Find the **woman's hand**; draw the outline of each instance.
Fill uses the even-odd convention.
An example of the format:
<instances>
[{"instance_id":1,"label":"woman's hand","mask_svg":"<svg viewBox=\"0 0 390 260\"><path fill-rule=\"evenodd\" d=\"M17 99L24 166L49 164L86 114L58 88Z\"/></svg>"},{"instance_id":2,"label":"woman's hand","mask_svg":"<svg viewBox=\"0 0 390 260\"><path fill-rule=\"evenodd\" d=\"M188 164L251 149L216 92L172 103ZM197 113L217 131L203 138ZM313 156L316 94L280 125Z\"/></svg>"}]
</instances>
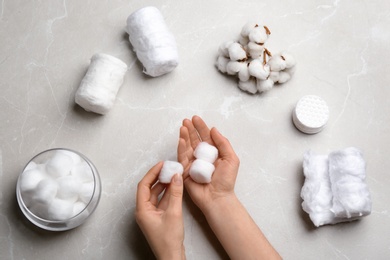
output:
<instances>
[{"instance_id":1,"label":"woman's hand","mask_svg":"<svg viewBox=\"0 0 390 260\"><path fill-rule=\"evenodd\" d=\"M172 182L168 186L158 182L158 177L164 162L160 162L152 167L139 183L137 189L136 214L136 220L145 236L155 255L159 259L185 259L184 246L184 228L182 212L183 180L181 174L177 174L172 178ZM159 196L163 192L165 193L159 201Z\"/></svg>"}]
</instances>

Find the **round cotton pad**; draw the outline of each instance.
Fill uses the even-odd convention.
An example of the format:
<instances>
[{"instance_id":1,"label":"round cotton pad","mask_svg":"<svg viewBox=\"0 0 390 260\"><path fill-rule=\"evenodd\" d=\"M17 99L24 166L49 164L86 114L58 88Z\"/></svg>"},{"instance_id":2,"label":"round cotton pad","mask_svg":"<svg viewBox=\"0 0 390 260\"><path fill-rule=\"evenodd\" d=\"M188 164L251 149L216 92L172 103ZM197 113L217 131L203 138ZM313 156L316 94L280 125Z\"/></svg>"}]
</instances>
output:
<instances>
[{"instance_id":1,"label":"round cotton pad","mask_svg":"<svg viewBox=\"0 0 390 260\"><path fill-rule=\"evenodd\" d=\"M329 117L329 109L325 101L321 98L317 96L313 95L308 95L301 98L298 102L293 112L293 122L297 129L304 133L309 134L314 134L319 132L323 129L327 122Z\"/></svg>"}]
</instances>

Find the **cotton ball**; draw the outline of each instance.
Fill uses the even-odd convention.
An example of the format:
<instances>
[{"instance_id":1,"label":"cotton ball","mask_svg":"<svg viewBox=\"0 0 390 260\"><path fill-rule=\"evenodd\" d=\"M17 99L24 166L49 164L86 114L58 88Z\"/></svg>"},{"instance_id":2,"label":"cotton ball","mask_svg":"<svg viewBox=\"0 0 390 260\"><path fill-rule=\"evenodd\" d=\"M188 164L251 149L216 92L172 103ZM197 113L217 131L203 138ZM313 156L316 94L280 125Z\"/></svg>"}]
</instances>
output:
<instances>
[{"instance_id":1,"label":"cotton ball","mask_svg":"<svg viewBox=\"0 0 390 260\"><path fill-rule=\"evenodd\" d=\"M57 197L61 199L68 200L73 202L77 201L79 193L82 187L82 185L81 181L77 177L70 175L62 177L61 177L57 179L58 185Z\"/></svg>"},{"instance_id":2,"label":"cotton ball","mask_svg":"<svg viewBox=\"0 0 390 260\"><path fill-rule=\"evenodd\" d=\"M247 55L245 50L244 49L242 45L236 42L235 42L231 44L228 49L230 60L235 61L239 61L247 59Z\"/></svg>"},{"instance_id":3,"label":"cotton ball","mask_svg":"<svg viewBox=\"0 0 390 260\"><path fill-rule=\"evenodd\" d=\"M285 69L286 67L286 63L281 56L282 55L277 54L275 55L274 55L268 60L268 64L270 67L271 71L280 71Z\"/></svg>"},{"instance_id":4,"label":"cotton ball","mask_svg":"<svg viewBox=\"0 0 390 260\"><path fill-rule=\"evenodd\" d=\"M71 170L71 176L77 177L81 182L89 182L94 181L93 173L91 167L86 161L82 161L81 163L75 164Z\"/></svg>"},{"instance_id":5,"label":"cotton ball","mask_svg":"<svg viewBox=\"0 0 390 260\"><path fill-rule=\"evenodd\" d=\"M32 205L28 206L29 211L31 212L35 215L41 218L45 219L49 219L48 212L48 205L40 203L35 202L30 204Z\"/></svg>"},{"instance_id":6,"label":"cotton ball","mask_svg":"<svg viewBox=\"0 0 390 260\"><path fill-rule=\"evenodd\" d=\"M51 179L44 179L39 182L32 195L33 202L35 203L35 202L47 205L51 203L51 202L55 197L57 193L58 187L58 186L57 182Z\"/></svg>"},{"instance_id":7,"label":"cotton ball","mask_svg":"<svg viewBox=\"0 0 390 260\"><path fill-rule=\"evenodd\" d=\"M89 182L87 183L83 183L81 188L79 192L79 197L81 201L87 204L89 203L94 192L95 187L94 182Z\"/></svg>"},{"instance_id":8,"label":"cotton ball","mask_svg":"<svg viewBox=\"0 0 390 260\"><path fill-rule=\"evenodd\" d=\"M248 36L250 41L253 42L260 44L264 44L267 40L268 39L268 35L266 30L265 27L261 26L260 26L253 28L250 32Z\"/></svg>"},{"instance_id":9,"label":"cotton ball","mask_svg":"<svg viewBox=\"0 0 390 260\"><path fill-rule=\"evenodd\" d=\"M259 58L263 53L264 49L264 46L253 42L249 42L247 46L249 54L253 59Z\"/></svg>"},{"instance_id":10,"label":"cotton ball","mask_svg":"<svg viewBox=\"0 0 390 260\"><path fill-rule=\"evenodd\" d=\"M230 60L230 59L227 58L223 56L219 56L217 60L216 66L218 70L222 72L222 73L226 73L227 71L227 65Z\"/></svg>"},{"instance_id":11,"label":"cotton ball","mask_svg":"<svg viewBox=\"0 0 390 260\"><path fill-rule=\"evenodd\" d=\"M214 146L206 142L200 142L197 146L194 151L194 154L195 158L199 159L212 163L216 162L215 161L218 157L218 149Z\"/></svg>"},{"instance_id":12,"label":"cotton ball","mask_svg":"<svg viewBox=\"0 0 390 260\"><path fill-rule=\"evenodd\" d=\"M291 54L286 51L284 51L280 53L280 55L285 62L287 70L288 69L294 67L296 64L296 62L294 58Z\"/></svg>"},{"instance_id":13,"label":"cotton ball","mask_svg":"<svg viewBox=\"0 0 390 260\"><path fill-rule=\"evenodd\" d=\"M237 41L243 46L247 46L249 42L249 38L247 37L240 36L239 40Z\"/></svg>"},{"instance_id":14,"label":"cotton ball","mask_svg":"<svg viewBox=\"0 0 390 260\"><path fill-rule=\"evenodd\" d=\"M31 169L34 169L39 166L33 161L31 161L31 163L30 161L26 167L25 167L24 171L27 171Z\"/></svg>"},{"instance_id":15,"label":"cotton ball","mask_svg":"<svg viewBox=\"0 0 390 260\"><path fill-rule=\"evenodd\" d=\"M247 81L239 81L238 83L238 87L242 90L248 92L252 94L255 94L257 92L256 79L252 77Z\"/></svg>"},{"instance_id":16,"label":"cotton ball","mask_svg":"<svg viewBox=\"0 0 390 260\"><path fill-rule=\"evenodd\" d=\"M86 207L86 204L85 203L81 201L78 201L74 203L73 207L73 211L72 216L75 216L82 212Z\"/></svg>"},{"instance_id":17,"label":"cotton ball","mask_svg":"<svg viewBox=\"0 0 390 260\"><path fill-rule=\"evenodd\" d=\"M164 183L170 183L172 179L172 177L176 174L183 174L183 167L181 163L174 161L164 161L164 163L159 175L159 182Z\"/></svg>"},{"instance_id":18,"label":"cotton ball","mask_svg":"<svg viewBox=\"0 0 390 260\"><path fill-rule=\"evenodd\" d=\"M195 182L200 183L210 183L212 175L215 169L215 166L211 163L200 159L196 159L192 164L189 173L190 176Z\"/></svg>"},{"instance_id":19,"label":"cotton ball","mask_svg":"<svg viewBox=\"0 0 390 260\"><path fill-rule=\"evenodd\" d=\"M49 204L48 209L48 218L51 220L61 221L66 220L72 217L73 215L73 209L74 203L70 201L56 198Z\"/></svg>"},{"instance_id":20,"label":"cotton ball","mask_svg":"<svg viewBox=\"0 0 390 260\"><path fill-rule=\"evenodd\" d=\"M240 81L248 81L250 77L249 70L248 66L249 64L245 62L244 64L243 62L244 66L241 66L240 71L238 73L238 77Z\"/></svg>"},{"instance_id":21,"label":"cotton ball","mask_svg":"<svg viewBox=\"0 0 390 260\"><path fill-rule=\"evenodd\" d=\"M261 92L265 92L269 90L274 86L274 82L270 79L263 80L257 79L257 83L256 86L257 90L261 93Z\"/></svg>"},{"instance_id":22,"label":"cotton ball","mask_svg":"<svg viewBox=\"0 0 390 260\"><path fill-rule=\"evenodd\" d=\"M278 82L280 73L279 71L270 71L269 78L270 79L274 82Z\"/></svg>"},{"instance_id":23,"label":"cotton ball","mask_svg":"<svg viewBox=\"0 0 390 260\"><path fill-rule=\"evenodd\" d=\"M40 165L36 165L36 167L34 168L29 167L29 170L25 170L21 175L20 182L20 191L23 193L34 190L37 186L39 182L46 178L47 176L44 170L44 166Z\"/></svg>"},{"instance_id":24,"label":"cotton ball","mask_svg":"<svg viewBox=\"0 0 390 260\"><path fill-rule=\"evenodd\" d=\"M219 46L218 53L219 55L225 57L225 58L229 58L229 50L230 44L231 46L234 42L232 41L228 41L223 43Z\"/></svg>"},{"instance_id":25,"label":"cotton ball","mask_svg":"<svg viewBox=\"0 0 390 260\"><path fill-rule=\"evenodd\" d=\"M248 68L249 70L249 74L252 76L257 78L258 79L264 80L267 79L270 73L270 67L266 64L264 65L262 61L259 59L255 59L251 61Z\"/></svg>"},{"instance_id":26,"label":"cotton ball","mask_svg":"<svg viewBox=\"0 0 390 260\"><path fill-rule=\"evenodd\" d=\"M49 175L55 178L58 177L64 176L70 174L70 170L72 169L73 165L73 161L72 157L65 153L60 151L56 151L52 158L50 158L48 162L46 164L46 169Z\"/></svg>"},{"instance_id":27,"label":"cotton ball","mask_svg":"<svg viewBox=\"0 0 390 260\"><path fill-rule=\"evenodd\" d=\"M282 71L281 72L280 70L278 79L279 80L275 81L281 84L286 82L291 79L291 77L289 73Z\"/></svg>"},{"instance_id":28,"label":"cotton ball","mask_svg":"<svg viewBox=\"0 0 390 260\"><path fill-rule=\"evenodd\" d=\"M236 75L243 67L247 66L246 63L242 62L234 61L230 61L227 63L226 70L227 74L232 75Z\"/></svg>"},{"instance_id":29,"label":"cotton ball","mask_svg":"<svg viewBox=\"0 0 390 260\"><path fill-rule=\"evenodd\" d=\"M242 29L240 35L243 37L248 37L250 33L254 28L258 26L258 23L254 22L249 22L245 24Z\"/></svg>"}]
</instances>

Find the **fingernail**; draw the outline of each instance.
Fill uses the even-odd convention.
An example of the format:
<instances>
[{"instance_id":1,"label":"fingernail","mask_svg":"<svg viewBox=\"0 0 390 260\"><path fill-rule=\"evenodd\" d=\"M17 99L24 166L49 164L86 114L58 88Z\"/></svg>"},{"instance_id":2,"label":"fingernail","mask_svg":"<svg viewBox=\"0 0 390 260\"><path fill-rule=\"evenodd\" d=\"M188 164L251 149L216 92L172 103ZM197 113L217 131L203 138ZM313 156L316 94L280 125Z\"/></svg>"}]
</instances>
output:
<instances>
[{"instance_id":1,"label":"fingernail","mask_svg":"<svg viewBox=\"0 0 390 260\"><path fill-rule=\"evenodd\" d=\"M181 185L183 181L182 179L182 175L180 174L175 174L174 179L175 184L177 185Z\"/></svg>"}]
</instances>

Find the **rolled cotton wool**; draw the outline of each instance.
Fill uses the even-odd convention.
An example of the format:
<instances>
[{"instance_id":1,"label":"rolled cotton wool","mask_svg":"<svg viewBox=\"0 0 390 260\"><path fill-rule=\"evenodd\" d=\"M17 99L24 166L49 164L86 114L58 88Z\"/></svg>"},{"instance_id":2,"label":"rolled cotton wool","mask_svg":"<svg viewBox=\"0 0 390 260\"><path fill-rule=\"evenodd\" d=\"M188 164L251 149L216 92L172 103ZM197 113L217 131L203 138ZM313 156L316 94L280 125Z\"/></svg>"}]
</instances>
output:
<instances>
[{"instance_id":1,"label":"rolled cotton wool","mask_svg":"<svg viewBox=\"0 0 390 260\"><path fill-rule=\"evenodd\" d=\"M164 183L170 183L172 179L172 177L176 174L183 174L183 167L181 163L173 161L164 161L164 163L159 175L159 182Z\"/></svg>"},{"instance_id":2,"label":"rolled cotton wool","mask_svg":"<svg viewBox=\"0 0 390 260\"><path fill-rule=\"evenodd\" d=\"M174 70L179 63L179 57L176 42L173 34L169 30L161 13L156 7L150 6L139 9L128 16L126 30L129 35L129 39L136 53L137 57L143 65L144 69L144 73L153 77L157 77L170 72Z\"/></svg>"},{"instance_id":3,"label":"rolled cotton wool","mask_svg":"<svg viewBox=\"0 0 390 260\"><path fill-rule=\"evenodd\" d=\"M124 62L117 58L107 54L99 53L92 56L88 71L87 71L75 95L75 102L87 111L94 112L100 114L105 114L110 110L114 103L117 94L123 82L125 73L126 73L128 67Z\"/></svg>"}]
</instances>

